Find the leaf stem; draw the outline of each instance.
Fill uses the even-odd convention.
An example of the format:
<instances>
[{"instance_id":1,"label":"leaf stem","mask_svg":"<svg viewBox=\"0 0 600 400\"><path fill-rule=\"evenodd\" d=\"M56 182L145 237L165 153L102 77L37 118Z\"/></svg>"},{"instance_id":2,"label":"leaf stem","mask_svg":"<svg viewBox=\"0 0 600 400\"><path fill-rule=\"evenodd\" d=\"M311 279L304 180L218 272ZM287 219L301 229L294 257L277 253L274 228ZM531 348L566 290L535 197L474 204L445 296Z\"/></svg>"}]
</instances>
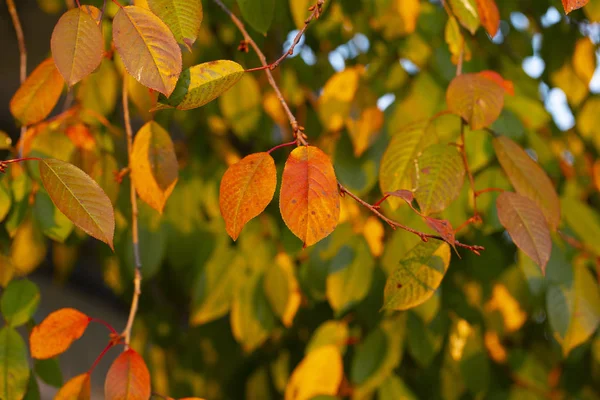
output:
<instances>
[{"instance_id":1,"label":"leaf stem","mask_svg":"<svg viewBox=\"0 0 600 400\"><path fill-rule=\"evenodd\" d=\"M482 220L477 207L477 193L475 189L475 184L473 175L470 169L466 152L466 148L465 129L466 124L462 117L460 121L461 125L460 132L461 141L461 145L458 147L463 161L464 167L468 177L471 190L473 193L473 205L474 215L465 222L464 227L471 223L475 224L481 222Z\"/></svg>"},{"instance_id":2,"label":"leaf stem","mask_svg":"<svg viewBox=\"0 0 600 400\"><path fill-rule=\"evenodd\" d=\"M103 325L113 334L118 335L117 331L107 322L101 319L97 318L90 318L91 323L92 322L95 322Z\"/></svg>"},{"instance_id":3,"label":"leaf stem","mask_svg":"<svg viewBox=\"0 0 600 400\"><path fill-rule=\"evenodd\" d=\"M276 146L267 151L268 154L272 153L272 152L281 148L295 145L297 142L296 141L292 141L292 142L283 143Z\"/></svg>"},{"instance_id":4,"label":"leaf stem","mask_svg":"<svg viewBox=\"0 0 600 400\"><path fill-rule=\"evenodd\" d=\"M92 373L95 368L105 355L114 345L115 344L111 341L103 350L96 359L88 371L88 374L91 376Z\"/></svg>"}]
</instances>

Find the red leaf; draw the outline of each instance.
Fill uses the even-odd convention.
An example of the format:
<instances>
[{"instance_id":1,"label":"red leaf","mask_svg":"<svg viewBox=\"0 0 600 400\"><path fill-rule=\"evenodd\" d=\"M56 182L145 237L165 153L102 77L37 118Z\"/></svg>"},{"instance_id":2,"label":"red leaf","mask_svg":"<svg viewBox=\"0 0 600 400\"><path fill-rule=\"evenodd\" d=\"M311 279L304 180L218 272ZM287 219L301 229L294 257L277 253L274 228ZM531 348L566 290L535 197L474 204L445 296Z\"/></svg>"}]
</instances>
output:
<instances>
[{"instance_id":1,"label":"red leaf","mask_svg":"<svg viewBox=\"0 0 600 400\"><path fill-rule=\"evenodd\" d=\"M65 308L54 312L47 316L38 326L34 327L30 336L30 344L31 356L36 359L46 359L54 357L62 353L68 349L73 342L81 337L85 331L90 321L90 317L72 308Z\"/></svg>"},{"instance_id":2,"label":"red leaf","mask_svg":"<svg viewBox=\"0 0 600 400\"><path fill-rule=\"evenodd\" d=\"M430 217L424 217L425 221L429 227L436 231L448 243L453 246L455 245L455 235L454 230L450 222L446 220L437 219Z\"/></svg>"},{"instance_id":3,"label":"red leaf","mask_svg":"<svg viewBox=\"0 0 600 400\"><path fill-rule=\"evenodd\" d=\"M131 348L117 357L111 366L106 376L105 385L105 400L148 400L151 395L150 375L147 367L142 357Z\"/></svg>"},{"instance_id":4,"label":"red leaf","mask_svg":"<svg viewBox=\"0 0 600 400\"><path fill-rule=\"evenodd\" d=\"M562 3L566 14L569 14L570 12L583 7L590 1L588 0L562 0Z\"/></svg>"}]
</instances>

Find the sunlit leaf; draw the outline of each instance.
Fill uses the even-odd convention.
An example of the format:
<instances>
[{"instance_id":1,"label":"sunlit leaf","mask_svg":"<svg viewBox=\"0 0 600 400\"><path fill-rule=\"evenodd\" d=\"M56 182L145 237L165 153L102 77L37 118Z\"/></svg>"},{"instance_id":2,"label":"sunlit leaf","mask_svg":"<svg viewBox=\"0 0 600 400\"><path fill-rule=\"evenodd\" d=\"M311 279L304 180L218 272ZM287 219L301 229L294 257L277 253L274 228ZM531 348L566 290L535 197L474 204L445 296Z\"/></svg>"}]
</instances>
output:
<instances>
[{"instance_id":1,"label":"sunlit leaf","mask_svg":"<svg viewBox=\"0 0 600 400\"><path fill-rule=\"evenodd\" d=\"M596 48L595 46L589 37L585 37L578 40L575 46L573 57L573 65L575 72L585 85L589 85L594 75L596 68Z\"/></svg>"},{"instance_id":2,"label":"sunlit leaf","mask_svg":"<svg viewBox=\"0 0 600 400\"><path fill-rule=\"evenodd\" d=\"M350 113L352 102L357 92L360 78L364 71L363 67L351 67L335 74L326 82L321 95L319 98L318 109L319 116L323 124L328 130L335 131L341 130L344 126L344 122Z\"/></svg>"},{"instance_id":3,"label":"sunlit leaf","mask_svg":"<svg viewBox=\"0 0 600 400\"><path fill-rule=\"evenodd\" d=\"M477 7L476 0L448 0L456 17L459 21L463 27L470 31L471 34L475 34L476 30L480 25L480 19L478 13Z\"/></svg>"},{"instance_id":4,"label":"sunlit leaf","mask_svg":"<svg viewBox=\"0 0 600 400\"><path fill-rule=\"evenodd\" d=\"M237 0L242 15L249 24L251 26L259 32L265 34L269 29L274 16L275 8L275 0Z\"/></svg>"},{"instance_id":5,"label":"sunlit leaf","mask_svg":"<svg viewBox=\"0 0 600 400\"><path fill-rule=\"evenodd\" d=\"M479 75L492 80L502 87L503 87L506 93L512 96L515 96L514 85L512 81L506 80L498 73L494 71L489 70L485 70L478 73Z\"/></svg>"},{"instance_id":6,"label":"sunlit leaf","mask_svg":"<svg viewBox=\"0 0 600 400\"><path fill-rule=\"evenodd\" d=\"M446 100L450 111L460 116L468 122L472 130L478 130L489 126L500 116L504 103L504 89L494 81L476 73L469 73L460 75L453 79L448 88L446 94Z\"/></svg>"},{"instance_id":7,"label":"sunlit leaf","mask_svg":"<svg viewBox=\"0 0 600 400\"><path fill-rule=\"evenodd\" d=\"M12 327L17 327L24 324L29 321L37 309L40 299L40 294L37 285L26 279L15 280L10 283L3 292L0 301L0 308L5 321Z\"/></svg>"},{"instance_id":8,"label":"sunlit leaf","mask_svg":"<svg viewBox=\"0 0 600 400\"><path fill-rule=\"evenodd\" d=\"M370 107L362 111L358 117L358 119L347 119L346 124L354 149L354 155L359 158L370 146L381 129L384 121L384 114L378 107Z\"/></svg>"},{"instance_id":9,"label":"sunlit leaf","mask_svg":"<svg viewBox=\"0 0 600 400\"><path fill-rule=\"evenodd\" d=\"M309 400L318 395L334 395L337 393L343 377L343 364L341 355L339 349L333 345L326 345L309 352L293 371L285 391L285 400Z\"/></svg>"},{"instance_id":10,"label":"sunlit leaf","mask_svg":"<svg viewBox=\"0 0 600 400\"><path fill-rule=\"evenodd\" d=\"M133 349L128 349L122 353L115 359L107 373L104 388L105 399L109 400L144 399L149 399L151 394L151 388L150 375L144 359Z\"/></svg>"},{"instance_id":11,"label":"sunlit leaf","mask_svg":"<svg viewBox=\"0 0 600 400\"><path fill-rule=\"evenodd\" d=\"M53 31L51 38L51 47L53 59L57 68L70 87L93 72L101 63L104 50L104 40L101 29L91 15L78 7L68 11L60 18Z\"/></svg>"},{"instance_id":12,"label":"sunlit leaf","mask_svg":"<svg viewBox=\"0 0 600 400\"><path fill-rule=\"evenodd\" d=\"M259 123L262 115L260 86L256 78L251 74L244 74L240 81L220 96L218 100L221 111L224 116L237 136L244 139L248 137L250 133L254 131Z\"/></svg>"},{"instance_id":13,"label":"sunlit leaf","mask_svg":"<svg viewBox=\"0 0 600 400\"><path fill-rule=\"evenodd\" d=\"M10 101L10 110L13 116L23 125L28 125L36 123L46 118L54 108L59 99L65 82L56 67L53 60L50 58L42 62L28 77L19 88Z\"/></svg>"},{"instance_id":14,"label":"sunlit leaf","mask_svg":"<svg viewBox=\"0 0 600 400\"><path fill-rule=\"evenodd\" d=\"M116 48L122 59L128 73L145 86L162 93L166 96L170 96L174 89L182 69L182 60L181 51L172 33L166 24L150 11L136 6L127 6L119 9L113 20L113 38Z\"/></svg>"},{"instance_id":15,"label":"sunlit leaf","mask_svg":"<svg viewBox=\"0 0 600 400\"><path fill-rule=\"evenodd\" d=\"M202 5L200 0L148 0L148 4L151 10L164 22L168 25L178 42L185 45L189 51L192 51L191 47L197 39L198 34L203 17L203 12Z\"/></svg>"},{"instance_id":16,"label":"sunlit leaf","mask_svg":"<svg viewBox=\"0 0 600 400\"><path fill-rule=\"evenodd\" d=\"M293 150L286 162L282 178L280 198L280 210L284 221L290 230L303 241L304 246L311 246L330 234L336 227L339 219L340 209L340 200L335 173L329 157L318 148L311 146L302 146Z\"/></svg>"},{"instance_id":17,"label":"sunlit leaf","mask_svg":"<svg viewBox=\"0 0 600 400\"><path fill-rule=\"evenodd\" d=\"M275 262L267 271L263 282L265 293L274 312L281 320L285 327L291 327L295 316L301 303L301 297L299 285L295 275L294 266L290 257L283 253L277 255Z\"/></svg>"},{"instance_id":18,"label":"sunlit leaf","mask_svg":"<svg viewBox=\"0 0 600 400\"><path fill-rule=\"evenodd\" d=\"M488 33L492 39L498 31L500 24L500 16L498 8L496 4L495 0L476 0L478 13L481 23Z\"/></svg>"},{"instance_id":19,"label":"sunlit leaf","mask_svg":"<svg viewBox=\"0 0 600 400\"><path fill-rule=\"evenodd\" d=\"M59 390L54 399L55 400L90 400L91 394L90 373L85 373L75 377L71 379Z\"/></svg>"},{"instance_id":20,"label":"sunlit leaf","mask_svg":"<svg viewBox=\"0 0 600 400\"><path fill-rule=\"evenodd\" d=\"M54 357L66 351L74 341L80 338L85 331L90 321L90 317L72 308L64 308L50 314L38 325L34 327L30 336L30 349L32 357L38 359L46 359Z\"/></svg>"},{"instance_id":21,"label":"sunlit leaf","mask_svg":"<svg viewBox=\"0 0 600 400\"><path fill-rule=\"evenodd\" d=\"M590 1L588 0L562 0L563 7L565 11L566 14L568 14L572 11L583 7Z\"/></svg>"},{"instance_id":22,"label":"sunlit leaf","mask_svg":"<svg viewBox=\"0 0 600 400\"><path fill-rule=\"evenodd\" d=\"M4 326L0 331L0 398L5 399L22 399L25 394L29 379L30 372L28 364L26 345L18 332L9 326Z\"/></svg>"}]
</instances>

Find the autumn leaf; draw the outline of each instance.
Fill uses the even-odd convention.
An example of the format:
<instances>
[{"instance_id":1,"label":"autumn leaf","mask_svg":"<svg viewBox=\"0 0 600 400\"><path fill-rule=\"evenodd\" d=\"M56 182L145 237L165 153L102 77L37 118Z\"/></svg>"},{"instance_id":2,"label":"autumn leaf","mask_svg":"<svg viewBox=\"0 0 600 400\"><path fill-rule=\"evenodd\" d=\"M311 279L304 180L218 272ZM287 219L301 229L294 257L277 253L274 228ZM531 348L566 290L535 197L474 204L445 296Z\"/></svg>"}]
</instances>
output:
<instances>
[{"instance_id":1,"label":"autumn leaf","mask_svg":"<svg viewBox=\"0 0 600 400\"><path fill-rule=\"evenodd\" d=\"M249 155L227 169L221 181L219 199L221 214L225 221L227 232L232 239L236 241L245 224L258 215L263 212L272 199L275 192L277 181L277 174L273 158L266 151Z\"/></svg>"},{"instance_id":2,"label":"autumn leaf","mask_svg":"<svg viewBox=\"0 0 600 400\"><path fill-rule=\"evenodd\" d=\"M52 58L48 58L39 65L23 83L12 98L10 102L10 110L13 116L23 125L30 125L39 122L47 117L54 108L60 97L65 82L57 69Z\"/></svg>"},{"instance_id":3,"label":"autumn leaf","mask_svg":"<svg viewBox=\"0 0 600 400\"><path fill-rule=\"evenodd\" d=\"M335 74L326 82L321 95L318 101L318 114L324 125L329 131L337 131L343 129L346 118L350 115L351 107L359 86L360 79L364 72L364 67L360 66L346 68L342 71Z\"/></svg>"},{"instance_id":4,"label":"autumn leaf","mask_svg":"<svg viewBox=\"0 0 600 400\"><path fill-rule=\"evenodd\" d=\"M317 147L309 146L302 146L294 149L288 158L283 171L280 199L280 210L284 221L290 230L303 241L305 247L316 243L333 232L338 223L340 211L340 200L336 178L330 158Z\"/></svg>"},{"instance_id":5,"label":"autumn leaf","mask_svg":"<svg viewBox=\"0 0 600 400\"><path fill-rule=\"evenodd\" d=\"M39 161L39 169L42 183L56 207L77 226L93 237L106 243L113 249L113 238L115 226L114 211L110 200L98 184L84 172L73 165L63 161L52 159L44 159Z\"/></svg>"},{"instance_id":6,"label":"autumn leaf","mask_svg":"<svg viewBox=\"0 0 600 400\"><path fill-rule=\"evenodd\" d=\"M174 146L168 132L157 123L152 121L144 125L137 133L134 140L131 158L131 177L137 192L142 200L161 213L167 200L177 183L179 166L176 157Z\"/></svg>"},{"instance_id":7,"label":"autumn leaf","mask_svg":"<svg viewBox=\"0 0 600 400\"><path fill-rule=\"evenodd\" d=\"M56 25L51 36L51 44L52 56L57 68L70 87L94 71L101 63L104 51L104 39L100 28L90 14L85 12L80 8L74 8L64 13Z\"/></svg>"},{"instance_id":8,"label":"autumn leaf","mask_svg":"<svg viewBox=\"0 0 600 400\"><path fill-rule=\"evenodd\" d=\"M547 263L550 257L552 243L550 234L545 217L534 201L516 193L504 192L498 196L496 202L499 220L509 233L515 244L537 263L544 274Z\"/></svg>"},{"instance_id":9,"label":"autumn leaf","mask_svg":"<svg viewBox=\"0 0 600 400\"><path fill-rule=\"evenodd\" d=\"M337 346L331 344L319 347L309 352L293 371L285 391L285 400L309 400L318 395L328 395L333 396L337 393L343 378L343 363L341 354Z\"/></svg>"},{"instance_id":10,"label":"autumn leaf","mask_svg":"<svg viewBox=\"0 0 600 400\"><path fill-rule=\"evenodd\" d=\"M506 94L513 96L515 95L514 86L512 81L504 80L500 74L494 71L488 70L479 72L478 74L495 82L499 85L504 88Z\"/></svg>"},{"instance_id":11,"label":"autumn leaf","mask_svg":"<svg viewBox=\"0 0 600 400\"><path fill-rule=\"evenodd\" d=\"M203 17L203 8L200 0L147 0L151 11L155 13L159 18L169 26L177 41L185 46L191 52L191 47L197 39Z\"/></svg>"},{"instance_id":12,"label":"autumn leaf","mask_svg":"<svg viewBox=\"0 0 600 400\"><path fill-rule=\"evenodd\" d=\"M30 346L31 356L36 359L46 359L54 357L66 351L74 341L80 338L86 330L91 318L75 309L69 308L64 308L54 312L49 315L38 325L33 328L30 337Z\"/></svg>"},{"instance_id":13,"label":"autumn leaf","mask_svg":"<svg viewBox=\"0 0 600 400\"><path fill-rule=\"evenodd\" d=\"M113 41L118 52L128 73L145 86L162 93L166 96L170 96L174 89L182 69L182 57L180 48L168 26L149 10L136 6L121 7L113 19Z\"/></svg>"},{"instance_id":14,"label":"autumn leaf","mask_svg":"<svg viewBox=\"0 0 600 400\"><path fill-rule=\"evenodd\" d=\"M480 20L477 9L476 0L449 0L450 5L454 14L462 26L466 28L470 33L474 35L480 25Z\"/></svg>"},{"instance_id":15,"label":"autumn leaf","mask_svg":"<svg viewBox=\"0 0 600 400\"><path fill-rule=\"evenodd\" d=\"M85 373L77 376L69 380L58 392L54 398L54 400L89 400L91 397L90 373Z\"/></svg>"},{"instance_id":16,"label":"autumn leaf","mask_svg":"<svg viewBox=\"0 0 600 400\"><path fill-rule=\"evenodd\" d=\"M566 15L573 11L580 8L584 7L589 1L590 0L562 0L563 7L565 11Z\"/></svg>"},{"instance_id":17,"label":"autumn leaf","mask_svg":"<svg viewBox=\"0 0 600 400\"><path fill-rule=\"evenodd\" d=\"M450 222L446 220L429 217L423 217L427 225L434 230L449 244L454 247L456 242L454 230Z\"/></svg>"},{"instance_id":18,"label":"autumn leaf","mask_svg":"<svg viewBox=\"0 0 600 400\"><path fill-rule=\"evenodd\" d=\"M498 8L496 4L495 0L476 0L478 13L482 26L486 29L487 33L493 38L498 31L500 23L500 17Z\"/></svg>"},{"instance_id":19,"label":"autumn leaf","mask_svg":"<svg viewBox=\"0 0 600 400\"><path fill-rule=\"evenodd\" d=\"M144 400L149 399L151 392L150 374L146 365L142 357L132 349L129 349L120 354L112 364L106 376L105 383L105 400L123 400L127 399L136 400Z\"/></svg>"}]
</instances>

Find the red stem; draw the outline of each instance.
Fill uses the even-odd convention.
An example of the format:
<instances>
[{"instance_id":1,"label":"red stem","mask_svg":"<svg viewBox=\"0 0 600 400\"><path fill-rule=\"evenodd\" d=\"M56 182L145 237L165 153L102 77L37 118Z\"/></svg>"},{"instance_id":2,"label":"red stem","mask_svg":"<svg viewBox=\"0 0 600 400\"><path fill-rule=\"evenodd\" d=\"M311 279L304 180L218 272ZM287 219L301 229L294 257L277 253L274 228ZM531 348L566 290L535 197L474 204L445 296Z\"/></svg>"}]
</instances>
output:
<instances>
[{"instance_id":1,"label":"red stem","mask_svg":"<svg viewBox=\"0 0 600 400\"><path fill-rule=\"evenodd\" d=\"M124 7L116 0L112 0L112 2L118 6L118 7L122 9Z\"/></svg>"},{"instance_id":2,"label":"red stem","mask_svg":"<svg viewBox=\"0 0 600 400\"><path fill-rule=\"evenodd\" d=\"M20 158L2 161L0 161L0 163L7 164L16 163L24 161L42 161L42 159L41 158L33 157L27 157L23 158Z\"/></svg>"},{"instance_id":3,"label":"red stem","mask_svg":"<svg viewBox=\"0 0 600 400\"><path fill-rule=\"evenodd\" d=\"M295 145L298 142L294 141L291 141L293 142L289 142L278 145L267 151L268 155L269 154L274 151L281 148Z\"/></svg>"},{"instance_id":4,"label":"red stem","mask_svg":"<svg viewBox=\"0 0 600 400\"><path fill-rule=\"evenodd\" d=\"M489 188L478 191L476 191L474 195L476 196L474 197L478 197L481 195L485 193L492 192L499 192L501 193L505 191L504 189L496 188Z\"/></svg>"},{"instance_id":5,"label":"red stem","mask_svg":"<svg viewBox=\"0 0 600 400\"><path fill-rule=\"evenodd\" d=\"M92 365L88 372L89 375L91 375L93 371L98 364L104 356L114 345L115 344L111 341L104 349L96 359Z\"/></svg>"},{"instance_id":6,"label":"red stem","mask_svg":"<svg viewBox=\"0 0 600 400\"><path fill-rule=\"evenodd\" d=\"M380 205L391 196L388 194L386 194L385 196L378 201L372 205L375 208L380 208Z\"/></svg>"},{"instance_id":7,"label":"red stem","mask_svg":"<svg viewBox=\"0 0 600 400\"><path fill-rule=\"evenodd\" d=\"M93 322L99 323L105 326L113 334L118 336L119 334L109 323L101 319L97 318L90 318L90 321Z\"/></svg>"}]
</instances>

